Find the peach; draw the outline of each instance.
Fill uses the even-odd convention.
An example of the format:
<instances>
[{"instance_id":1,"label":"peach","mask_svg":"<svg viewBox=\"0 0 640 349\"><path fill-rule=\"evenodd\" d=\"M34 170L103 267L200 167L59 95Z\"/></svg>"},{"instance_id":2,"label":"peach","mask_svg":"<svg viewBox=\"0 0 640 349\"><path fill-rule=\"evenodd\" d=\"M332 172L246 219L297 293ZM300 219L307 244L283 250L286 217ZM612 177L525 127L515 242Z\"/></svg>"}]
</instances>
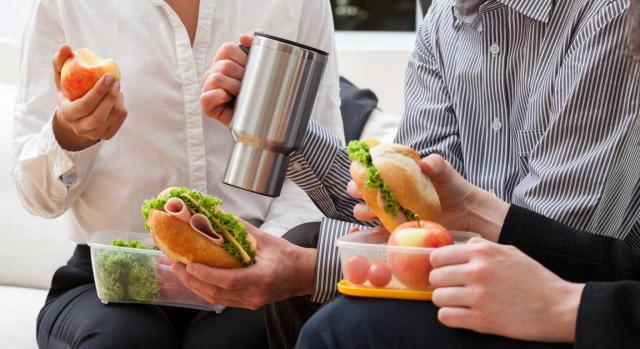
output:
<instances>
[{"instance_id":1,"label":"peach","mask_svg":"<svg viewBox=\"0 0 640 349\"><path fill-rule=\"evenodd\" d=\"M417 222L412 220L397 227L391 235L388 243L391 246L434 248L454 244L453 239L447 230L440 225L432 222L424 221ZM421 289L429 286L428 276L432 268L429 261L430 254L425 251L425 253L418 253L396 252L390 250L388 254L388 264L396 278L405 285L411 288Z\"/></svg>"},{"instance_id":2,"label":"peach","mask_svg":"<svg viewBox=\"0 0 640 349\"><path fill-rule=\"evenodd\" d=\"M80 48L70 55L63 65L61 72L61 87L66 96L71 100L75 100L85 95L96 83L102 76L109 73L113 75L116 80L120 80L120 71L114 59L103 59L90 50L85 48Z\"/></svg>"}]
</instances>

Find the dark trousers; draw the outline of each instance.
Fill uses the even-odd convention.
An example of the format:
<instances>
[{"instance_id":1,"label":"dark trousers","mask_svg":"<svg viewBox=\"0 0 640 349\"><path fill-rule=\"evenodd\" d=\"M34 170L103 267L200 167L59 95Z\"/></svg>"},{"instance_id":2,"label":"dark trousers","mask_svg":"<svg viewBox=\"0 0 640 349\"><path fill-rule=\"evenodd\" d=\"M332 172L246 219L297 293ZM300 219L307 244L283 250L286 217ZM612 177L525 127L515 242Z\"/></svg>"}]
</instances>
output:
<instances>
[{"instance_id":1,"label":"dark trousers","mask_svg":"<svg viewBox=\"0 0 640 349\"><path fill-rule=\"evenodd\" d=\"M466 330L449 328L441 324L437 319L438 308L430 302L374 299L345 297L341 296L319 310L304 326L299 337L298 345L299 349L334 348L446 348L450 349L465 348L498 348L528 349L539 348L550 349L571 348L573 345L525 342L491 335L486 335Z\"/></svg>"},{"instance_id":2,"label":"dark trousers","mask_svg":"<svg viewBox=\"0 0 640 349\"><path fill-rule=\"evenodd\" d=\"M37 320L37 341L40 348L219 348L263 348L267 346L263 310L253 311L231 308L226 308L222 314L191 309L135 304L102 304L97 297L92 272L88 246L79 245L67 265L59 269L54 275L50 292Z\"/></svg>"},{"instance_id":3,"label":"dark trousers","mask_svg":"<svg viewBox=\"0 0 640 349\"><path fill-rule=\"evenodd\" d=\"M303 326L312 315L319 309L321 305L310 301L310 297L295 297L265 306L265 324L267 329L269 346L272 349L282 349L294 348L299 334ZM283 237L290 242L299 246L307 248L316 248L318 241L320 223L307 223L296 227L287 232Z\"/></svg>"}]
</instances>

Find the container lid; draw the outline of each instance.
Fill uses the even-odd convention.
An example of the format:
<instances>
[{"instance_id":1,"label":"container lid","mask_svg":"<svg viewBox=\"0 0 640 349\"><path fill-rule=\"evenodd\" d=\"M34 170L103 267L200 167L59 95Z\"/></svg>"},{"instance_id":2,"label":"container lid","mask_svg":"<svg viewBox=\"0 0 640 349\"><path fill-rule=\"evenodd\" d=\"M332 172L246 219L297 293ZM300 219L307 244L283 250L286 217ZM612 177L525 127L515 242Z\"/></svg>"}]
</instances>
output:
<instances>
[{"instance_id":1,"label":"container lid","mask_svg":"<svg viewBox=\"0 0 640 349\"><path fill-rule=\"evenodd\" d=\"M342 294L350 296L373 298L401 299L408 300L417 300L430 301L433 293L432 289L417 290L409 289L397 289L375 288L353 285L345 280L341 280L337 285L338 287L338 291Z\"/></svg>"}]
</instances>

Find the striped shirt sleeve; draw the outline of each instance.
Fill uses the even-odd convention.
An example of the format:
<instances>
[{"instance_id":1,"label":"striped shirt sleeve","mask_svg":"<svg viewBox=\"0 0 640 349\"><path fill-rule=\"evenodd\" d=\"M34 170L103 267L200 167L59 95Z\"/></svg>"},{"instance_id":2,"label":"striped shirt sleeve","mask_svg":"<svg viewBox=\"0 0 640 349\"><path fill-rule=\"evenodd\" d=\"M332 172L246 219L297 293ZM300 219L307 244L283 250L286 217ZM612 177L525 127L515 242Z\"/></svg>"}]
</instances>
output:
<instances>
[{"instance_id":1,"label":"striped shirt sleeve","mask_svg":"<svg viewBox=\"0 0 640 349\"><path fill-rule=\"evenodd\" d=\"M615 171L638 168L640 157L627 155L637 151L639 137L635 126L637 115L637 97L640 93L637 81L639 67L623 54L624 40L625 9L623 3L612 3L584 26L583 31L577 33L567 56L557 74L555 92L549 102L552 106L548 120L549 124L538 132L529 133L531 149L522 149L527 158L527 175L515 188L511 198L513 203L576 227L587 227L588 231L617 232L621 223L616 215L623 215L634 198L634 181L628 181L628 188L619 188L619 182L609 181L619 176ZM599 203L608 202L606 215L596 215ZM631 163L621 166L614 166L632 158ZM615 200L608 200L605 196L615 193Z\"/></svg>"},{"instance_id":2,"label":"striped shirt sleeve","mask_svg":"<svg viewBox=\"0 0 640 349\"><path fill-rule=\"evenodd\" d=\"M415 49L411 56L407 70L405 81L405 99L406 111L405 116L402 120L394 143L404 144L410 146L418 151L422 157L432 154L439 154L449 161L460 173L464 174L463 158L457 119L454 111L449 92L441 74L442 66L438 61L434 52L431 33L433 11L429 11L416 34Z\"/></svg>"},{"instance_id":3,"label":"striped shirt sleeve","mask_svg":"<svg viewBox=\"0 0 640 349\"><path fill-rule=\"evenodd\" d=\"M336 284L341 276L339 260L334 240L348 233L351 227L359 226L353 215L353 207L360 201L351 197L347 194L346 187L351 178L349 171L350 163L343 142L315 121L311 120L300 150L293 153L290 160L287 176L304 190L326 217L323 221L320 229L315 274L315 291L311 301L322 303L336 295Z\"/></svg>"},{"instance_id":4,"label":"striped shirt sleeve","mask_svg":"<svg viewBox=\"0 0 640 349\"><path fill-rule=\"evenodd\" d=\"M314 293L311 298L311 302L323 303L337 295L337 283L342 277L338 252L335 243L338 238L348 234L352 227L364 228L364 226L349 222L340 221L326 218L321 222L318 246L318 256L316 262L315 284Z\"/></svg>"}]
</instances>

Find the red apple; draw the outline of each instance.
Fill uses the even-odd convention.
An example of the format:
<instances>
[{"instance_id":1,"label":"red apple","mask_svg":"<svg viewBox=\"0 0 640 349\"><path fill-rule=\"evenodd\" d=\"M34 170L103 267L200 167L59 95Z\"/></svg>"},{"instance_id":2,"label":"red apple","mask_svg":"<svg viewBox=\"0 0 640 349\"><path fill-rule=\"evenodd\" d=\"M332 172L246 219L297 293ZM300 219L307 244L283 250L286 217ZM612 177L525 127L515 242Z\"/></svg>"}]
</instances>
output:
<instances>
[{"instance_id":1,"label":"red apple","mask_svg":"<svg viewBox=\"0 0 640 349\"><path fill-rule=\"evenodd\" d=\"M80 48L70 55L63 65L61 72L61 87L68 99L73 100L83 97L89 91L102 76L108 73L112 74L116 80L120 80L120 72L116 62L112 59L103 59L90 50L85 48Z\"/></svg>"},{"instance_id":2,"label":"red apple","mask_svg":"<svg viewBox=\"0 0 640 349\"><path fill-rule=\"evenodd\" d=\"M449 232L439 224L427 221L411 221L398 226L391 235L388 242L390 246L420 247L429 248L436 248L454 244L453 239ZM428 276L432 268L429 261L429 253L414 253L394 252L390 250L388 254L388 264L396 278L405 285L411 288L424 288L429 286Z\"/></svg>"}]
</instances>

